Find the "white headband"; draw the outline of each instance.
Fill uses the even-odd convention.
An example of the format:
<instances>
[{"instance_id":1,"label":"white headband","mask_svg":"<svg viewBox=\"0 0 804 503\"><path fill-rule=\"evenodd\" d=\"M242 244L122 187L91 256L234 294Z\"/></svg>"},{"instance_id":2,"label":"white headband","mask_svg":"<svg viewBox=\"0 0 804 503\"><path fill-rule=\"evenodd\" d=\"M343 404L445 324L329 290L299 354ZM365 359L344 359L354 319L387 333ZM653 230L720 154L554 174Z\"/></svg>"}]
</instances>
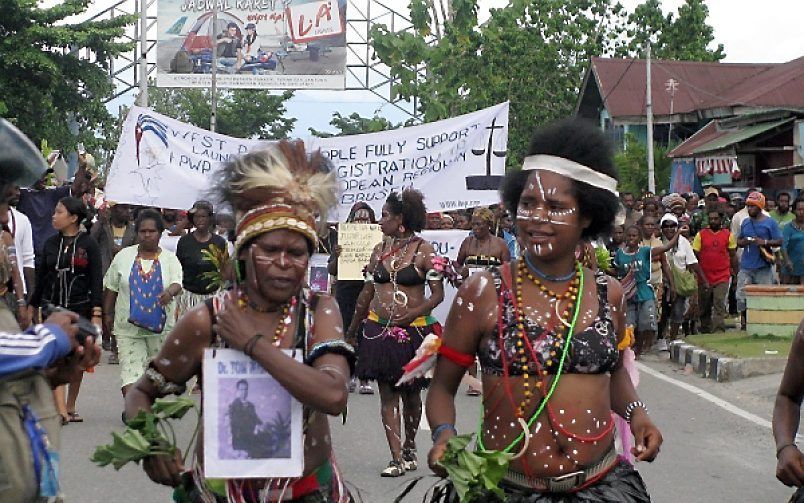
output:
<instances>
[{"instance_id":1,"label":"white headband","mask_svg":"<svg viewBox=\"0 0 804 503\"><path fill-rule=\"evenodd\" d=\"M617 190L617 180L607 175L598 172L588 167L573 161L556 156L539 154L526 157L523 163L522 170L525 171L538 169L543 170L550 171L610 192L616 196L620 196Z\"/></svg>"}]
</instances>

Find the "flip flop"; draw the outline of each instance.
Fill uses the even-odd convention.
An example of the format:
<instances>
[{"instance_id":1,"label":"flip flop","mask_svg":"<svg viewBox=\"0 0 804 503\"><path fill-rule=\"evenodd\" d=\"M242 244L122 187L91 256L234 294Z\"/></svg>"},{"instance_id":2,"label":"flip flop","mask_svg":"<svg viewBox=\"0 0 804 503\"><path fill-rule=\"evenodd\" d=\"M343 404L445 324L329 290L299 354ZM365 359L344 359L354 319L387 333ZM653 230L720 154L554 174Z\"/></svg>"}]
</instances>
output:
<instances>
[{"instance_id":1,"label":"flip flop","mask_svg":"<svg viewBox=\"0 0 804 503\"><path fill-rule=\"evenodd\" d=\"M78 423L78 422L82 422L85 420L76 412L68 412L69 420L69 422L73 422Z\"/></svg>"}]
</instances>

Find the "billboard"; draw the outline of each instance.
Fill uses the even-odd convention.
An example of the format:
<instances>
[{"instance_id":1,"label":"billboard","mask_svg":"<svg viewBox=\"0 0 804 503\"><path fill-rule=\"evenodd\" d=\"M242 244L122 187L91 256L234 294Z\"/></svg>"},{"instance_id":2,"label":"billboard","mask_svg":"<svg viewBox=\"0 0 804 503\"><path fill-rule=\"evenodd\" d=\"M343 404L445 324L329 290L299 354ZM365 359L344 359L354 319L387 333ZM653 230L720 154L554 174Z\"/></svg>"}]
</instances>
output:
<instances>
[{"instance_id":1,"label":"billboard","mask_svg":"<svg viewBox=\"0 0 804 503\"><path fill-rule=\"evenodd\" d=\"M346 0L159 0L157 11L157 87L211 87L213 47L217 50L217 86L223 88L301 89L344 89L346 60ZM218 3L218 13L213 27L213 1Z\"/></svg>"}]
</instances>

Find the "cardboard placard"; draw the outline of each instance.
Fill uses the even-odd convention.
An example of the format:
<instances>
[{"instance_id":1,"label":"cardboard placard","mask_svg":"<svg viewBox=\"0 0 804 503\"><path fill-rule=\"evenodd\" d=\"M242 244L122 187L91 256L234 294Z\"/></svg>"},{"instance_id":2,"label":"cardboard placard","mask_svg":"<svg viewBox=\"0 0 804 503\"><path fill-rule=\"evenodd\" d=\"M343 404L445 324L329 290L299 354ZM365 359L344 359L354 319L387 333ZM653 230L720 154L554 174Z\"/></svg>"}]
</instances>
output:
<instances>
[{"instance_id":1,"label":"cardboard placard","mask_svg":"<svg viewBox=\"0 0 804 503\"><path fill-rule=\"evenodd\" d=\"M340 223L338 230L338 244L341 248L341 253L338 259L338 280L363 280L363 268L369 263L372 251L375 245L382 241L383 235L378 224L348 223Z\"/></svg>"}]
</instances>

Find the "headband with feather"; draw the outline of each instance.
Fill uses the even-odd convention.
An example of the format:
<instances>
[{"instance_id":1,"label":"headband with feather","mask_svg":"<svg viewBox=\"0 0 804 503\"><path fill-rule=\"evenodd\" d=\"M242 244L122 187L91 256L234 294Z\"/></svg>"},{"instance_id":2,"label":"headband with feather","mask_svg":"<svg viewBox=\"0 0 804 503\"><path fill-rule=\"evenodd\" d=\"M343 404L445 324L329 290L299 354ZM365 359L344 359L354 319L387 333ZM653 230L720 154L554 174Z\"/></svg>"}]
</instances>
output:
<instances>
[{"instance_id":1,"label":"headband with feather","mask_svg":"<svg viewBox=\"0 0 804 503\"><path fill-rule=\"evenodd\" d=\"M259 235L276 229L286 229L301 233L310 243L313 249L317 247L316 216L325 223L327 212L337 201L337 183L334 171L330 171L328 162L318 151L308 156L302 141L289 141L283 140L265 149L247 154L233 161L226 171L221 185L224 197L231 202L235 210L237 219L235 248L238 252L244 245Z\"/></svg>"}]
</instances>

